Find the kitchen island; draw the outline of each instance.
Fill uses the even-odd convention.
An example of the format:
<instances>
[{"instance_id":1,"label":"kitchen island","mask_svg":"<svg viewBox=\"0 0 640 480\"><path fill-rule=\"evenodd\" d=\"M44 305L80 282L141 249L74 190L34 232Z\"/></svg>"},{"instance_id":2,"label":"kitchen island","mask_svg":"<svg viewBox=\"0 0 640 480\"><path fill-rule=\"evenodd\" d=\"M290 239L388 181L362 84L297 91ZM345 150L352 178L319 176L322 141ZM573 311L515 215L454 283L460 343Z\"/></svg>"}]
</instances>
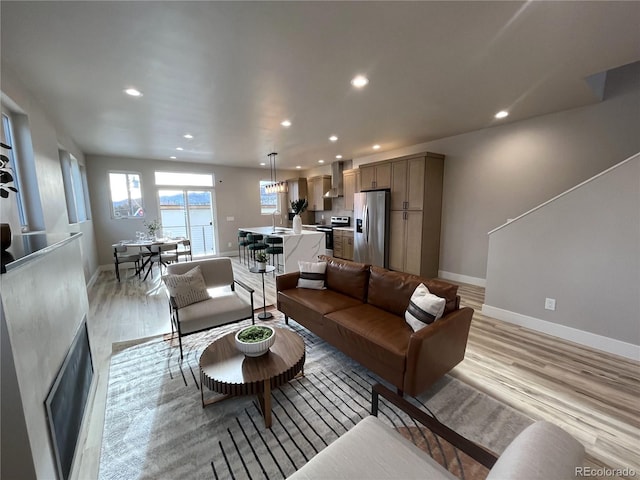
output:
<instances>
[{"instance_id":1,"label":"kitchen island","mask_svg":"<svg viewBox=\"0 0 640 480\"><path fill-rule=\"evenodd\" d=\"M269 236L279 237L283 239L283 253L281 256L281 262L284 266L284 273L299 271L298 265L298 261L308 261L313 262L317 261L318 255L325 255L325 233L307 230L303 230L300 234L295 234L292 229L284 228L260 227L239 228L239 230L257 234L261 234L265 238Z\"/></svg>"}]
</instances>

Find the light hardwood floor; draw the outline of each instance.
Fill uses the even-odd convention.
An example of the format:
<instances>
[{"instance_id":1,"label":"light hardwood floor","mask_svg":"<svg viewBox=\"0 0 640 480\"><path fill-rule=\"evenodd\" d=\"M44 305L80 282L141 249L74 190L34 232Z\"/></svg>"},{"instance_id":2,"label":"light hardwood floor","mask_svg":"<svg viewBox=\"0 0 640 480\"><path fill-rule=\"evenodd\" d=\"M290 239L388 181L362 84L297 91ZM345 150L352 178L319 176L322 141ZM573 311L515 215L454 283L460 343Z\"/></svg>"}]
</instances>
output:
<instances>
[{"instance_id":1,"label":"light hardwood floor","mask_svg":"<svg viewBox=\"0 0 640 480\"><path fill-rule=\"evenodd\" d=\"M475 309L465 360L453 370L453 375L535 419L546 419L566 429L585 445L588 455L587 465L596 468L632 468L640 476L640 457L637 446L640 440L640 410L637 404L640 397L640 364L484 316L480 312L484 297L484 288L461 284L459 291L463 304ZM112 271L103 271L89 291L90 310L89 323L94 340L93 351L98 381L89 425L87 442L77 461L77 477L83 480L97 478L109 366L113 343L134 342L171 332L166 298L156 269L154 277L143 282L131 276L130 270L118 284ZM262 306L262 292L261 275L249 273L247 268L234 259L234 271L237 278L251 285L255 292L254 300L256 309ZM265 274L266 305L275 304L276 295L274 277Z\"/></svg>"}]
</instances>

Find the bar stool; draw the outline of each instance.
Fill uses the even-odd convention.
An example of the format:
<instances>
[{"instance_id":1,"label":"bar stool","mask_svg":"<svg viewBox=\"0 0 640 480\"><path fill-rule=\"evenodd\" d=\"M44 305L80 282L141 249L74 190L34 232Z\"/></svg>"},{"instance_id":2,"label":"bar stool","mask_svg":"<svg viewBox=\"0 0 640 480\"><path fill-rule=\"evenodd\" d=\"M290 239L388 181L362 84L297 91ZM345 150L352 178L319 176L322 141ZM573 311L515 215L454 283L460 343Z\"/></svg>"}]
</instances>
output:
<instances>
[{"instance_id":1,"label":"bar stool","mask_svg":"<svg viewBox=\"0 0 640 480\"><path fill-rule=\"evenodd\" d=\"M261 251L266 249L267 245L264 243L262 243L263 235L250 233L247 236L247 240L249 243L246 248L250 250L255 265L255 255L256 251Z\"/></svg>"},{"instance_id":2,"label":"bar stool","mask_svg":"<svg viewBox=\"0 0 640 480\"><path fill-rule=\"evenodd\" d=\"M276 271L280 272L279 271L279 255L283 254L283 239L280 237L268 236L265 242L268 246L264 252L271 255L272 264L276 267ZM275 264L274 261L274 256L275 258Z\"/></svg>"},{"instance_id":3,"label":"bar stool","mask_svg":"<svg viewBox=\"0 0 640 480\"><path fill-rule=\"evenodd\" d=\"M246 252L247 247L250 243L247 239L249 232L244 231L240 230L238 233L238 248L239 258L242 263L244 257L247 261L248 266L248 260ZM241 246L242 250L243 254L241 254Z\"/></svg>"}]
</instances>

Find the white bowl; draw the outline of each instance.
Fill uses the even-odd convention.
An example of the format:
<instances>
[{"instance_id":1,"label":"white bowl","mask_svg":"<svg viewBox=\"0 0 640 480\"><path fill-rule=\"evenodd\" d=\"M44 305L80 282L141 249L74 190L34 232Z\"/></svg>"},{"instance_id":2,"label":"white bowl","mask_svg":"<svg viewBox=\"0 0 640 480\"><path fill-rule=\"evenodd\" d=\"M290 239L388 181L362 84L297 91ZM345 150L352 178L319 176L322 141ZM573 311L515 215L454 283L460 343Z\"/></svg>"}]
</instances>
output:
<instances>
[{"instance_id":1,"label":"white bowl","mask_svg":"<svg viewBox=\"0 0 640 480\"><path fill-rule=\"evenodd\" d=\"M258 325L272 331L271 336L266 339L259 342L247 343L238 339L239 334L247 328L250 327L246 327L238 331L235 336L235 343L238 350L245 355L251 357L257 357L265 354L275 342L275 331L272 327L264 325Z\"/></svg>"}]
</instances>

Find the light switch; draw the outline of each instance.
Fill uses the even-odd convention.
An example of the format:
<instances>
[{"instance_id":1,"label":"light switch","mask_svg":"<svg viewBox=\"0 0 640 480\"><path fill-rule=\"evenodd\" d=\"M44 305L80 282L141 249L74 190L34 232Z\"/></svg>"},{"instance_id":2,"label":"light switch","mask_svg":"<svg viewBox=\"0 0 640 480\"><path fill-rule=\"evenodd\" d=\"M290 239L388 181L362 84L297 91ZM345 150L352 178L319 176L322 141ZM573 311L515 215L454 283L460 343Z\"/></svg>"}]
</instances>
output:
<instances>
[{"instance_id":1,"label":"light switch","mask_svg":"<svg viewBox=\"0 0 640 480\"><path fill-rule=\"evenodd\" d=\"M227 216L226 219L228 221L234 221L235 219L235 217L233 216Z\"/></svg>"},{"instance_id":2,"label":"light switch","mask_svg":"<svg viewBox=\"0 0 640 480\"><path fill-rule=\"evenodd\" d=\"M553 311L555 311L556 305L556 299L550 298L546 298L545 301L545 309Z\"/></svg>"}]
</instances>

